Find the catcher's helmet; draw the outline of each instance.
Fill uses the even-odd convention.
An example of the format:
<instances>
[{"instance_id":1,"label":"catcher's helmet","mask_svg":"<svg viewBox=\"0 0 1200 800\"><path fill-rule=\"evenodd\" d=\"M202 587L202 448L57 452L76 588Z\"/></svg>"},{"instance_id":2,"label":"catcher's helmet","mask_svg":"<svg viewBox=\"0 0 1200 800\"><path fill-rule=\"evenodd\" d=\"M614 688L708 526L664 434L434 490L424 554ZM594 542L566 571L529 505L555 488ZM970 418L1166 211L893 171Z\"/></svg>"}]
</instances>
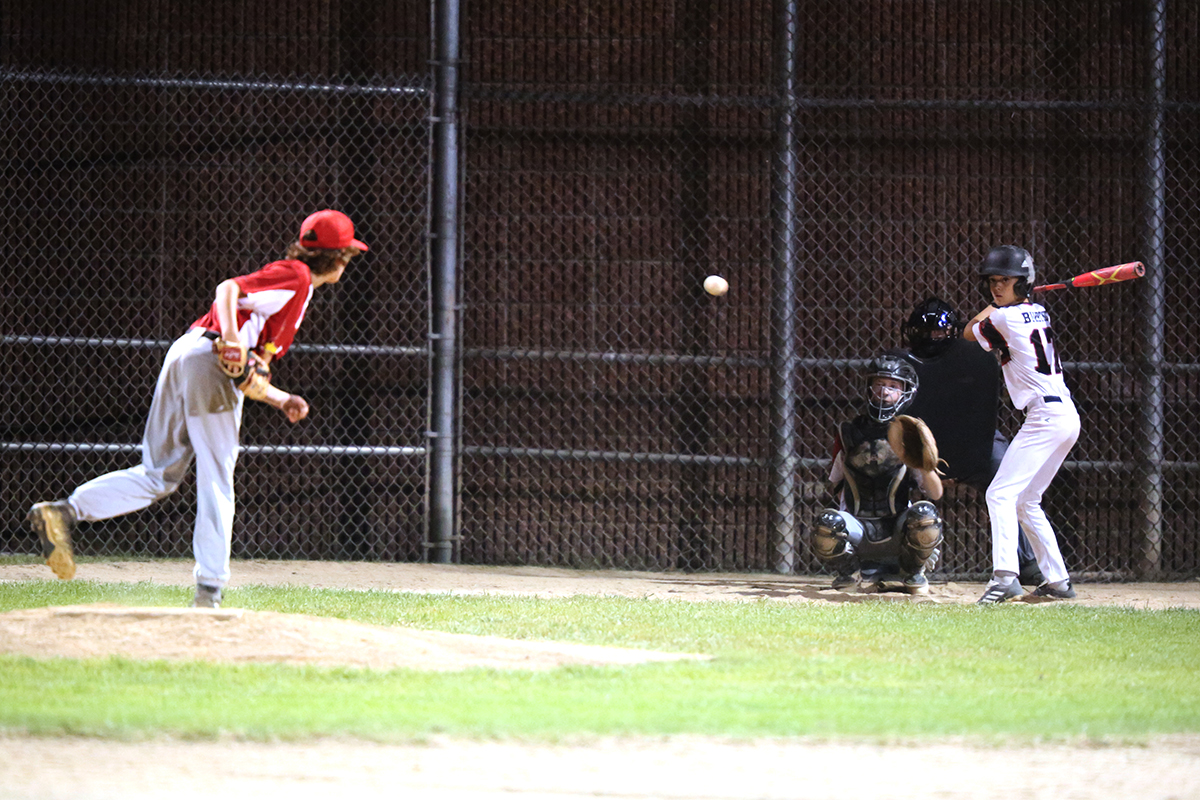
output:
<instances>
[{"instance_id":1,"label":"catcher's helmet","mask_svg":"<svg viewBox=\"0 0 1200 800\"><path fill-rule=\"evenodd\" d=\"M1035 269L1032 256L1022 248L1010 245L1004 245L993 248L989 251L979 269L979 274L984 279L986 291L987 277L993 275L1019 278L1014 285L1014 293L1021 298L1029 297L1035 278ZM990 289L987 293L991 298Z\"/></svg>"},{"instance_id":2,"label":"catcher's helmet","mask_svg":"<svg viewBox=\"0 0 1200 800\"><path fill-rule=\"evenodd\" d=\"M867 379L868 415L877 422L887 422L910 405L915 397L919 383L917 372L911 364L897 356L889 355L881 355L871 361L868 368ZM876 396L871 385L876 378L890 378L904 383L898 401L889 403Z\"/></svg>"},{"instance_id":3,"label":"catcher's helmet","mask_svg":"<svg viewBox=\"0 0 1200 800\"><path fill-rule=\"evenodd\" d=\"M950 344L962 334L963 324L957 312L948 304L936 297L931 296L917 305L903 327L903 333L911 352L919 358L934 358L941 354Z\"/></svg>"}]
</instances>

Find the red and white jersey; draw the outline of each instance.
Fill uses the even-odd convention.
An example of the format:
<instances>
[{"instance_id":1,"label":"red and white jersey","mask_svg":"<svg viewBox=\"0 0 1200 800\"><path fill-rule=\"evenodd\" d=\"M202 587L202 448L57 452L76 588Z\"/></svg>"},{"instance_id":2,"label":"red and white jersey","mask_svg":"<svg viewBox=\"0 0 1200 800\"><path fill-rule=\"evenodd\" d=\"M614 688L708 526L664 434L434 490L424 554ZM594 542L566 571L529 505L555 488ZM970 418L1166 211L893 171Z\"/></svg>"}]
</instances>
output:
<instances>
[{"instance_id":1,"label":"red and white jersey","mask_svg":"<svg viewBox=\"0 0 1200 800\"><path fill-rule=\"evenodd\" d=\"M1015 407L1023 410L1036 399L1047 396L1066 398L1071 396L1063 379L1061 362L1056 349L1049 313L1037 303L1026 302L997 309L977 326L976 339L984 349L998 354L1008 392Z\"/></svg>"},{"instance_id":2,"label":"red and white jersey","mask_svg":"<svg viewBox=\"0 0 1200 800\"><path fill-rule=\"evenodd\" d=\"M301 261L283 260L270 263L254 273L233 278L242 291L238 301L238 325L241 341L248 349L272 353L275 359L283 356L291 345L295 332L303 319L314 290L310 269ZM220 325L214 303L208 312L190 327L202 327L220 334Z\"/></svg>"}]
</instances>

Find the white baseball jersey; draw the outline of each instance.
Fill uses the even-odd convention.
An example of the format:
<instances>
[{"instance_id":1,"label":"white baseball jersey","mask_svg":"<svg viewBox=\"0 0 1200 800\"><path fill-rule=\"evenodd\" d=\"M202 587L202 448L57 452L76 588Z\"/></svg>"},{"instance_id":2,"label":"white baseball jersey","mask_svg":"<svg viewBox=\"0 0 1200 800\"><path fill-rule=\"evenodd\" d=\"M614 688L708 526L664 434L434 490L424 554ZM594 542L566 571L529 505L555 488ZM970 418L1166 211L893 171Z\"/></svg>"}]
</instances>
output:
<instances>
[{"instance_id":1,"label":"white baseball jersey","mask_svg":"<svg viewBox=\"0 0 1200 800\"><path fill-rule=\"evenodd\" d=\"M1005 454L986 492L992 536L994 574L1018 574L1018 522L1024 525L1043 577L1051 583L1069 578L1052 525L1041 507L1041 499L1080 434L1080 419L1064 381L1048 313L1040 304L1026 302L1001 308L976 325L976 339L984 349L998 353L1005 381L1014 406L1026 412L1025 420Z\"/></svg>"},{"instance_id":2,"label":"white baseball jersey","mask_svg":"<svg viewBox=\"0 0 1200 800\"><path fill-rule=\"evenodd\" d=\"M998 309L978 325L977 340L984 349L998 354L1009 394L1015 407L1024 410L1033 402L1044 397L1070 398L1070 394L1063 379L1061 363L1056 350L1050 316L1042 305L1027 302Z\"/></svg>"}]
</instances>

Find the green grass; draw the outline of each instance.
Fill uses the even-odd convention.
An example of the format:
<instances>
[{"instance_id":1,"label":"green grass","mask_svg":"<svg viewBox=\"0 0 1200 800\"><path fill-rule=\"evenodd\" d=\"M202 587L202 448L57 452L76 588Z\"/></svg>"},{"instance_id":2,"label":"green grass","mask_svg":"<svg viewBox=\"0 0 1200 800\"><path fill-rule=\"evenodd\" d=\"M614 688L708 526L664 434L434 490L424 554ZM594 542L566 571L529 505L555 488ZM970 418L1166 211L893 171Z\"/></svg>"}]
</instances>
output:
<instances>
[{"instance_id":1,"label":"green grass","mask_svg":"<svg viewBox=\"0 0 1200 800\"><path fill-rule=\"evenodd\" d=\"M435 735L549 739L598 734L865 737L869 738L966 736L979 738L1139 740L1155 734L1200 732L1200 611L1153 611L1068 605L982 607L876 602L835 605L673 601L584 597L554 600L504 597L457 597L283 587L244 587L228 592L227 606L299 613L455 632L704 653L714 660L615 667L571 667L545 672L474 669L460 673L140 662L114 659L80 661L0 655L0 729L136 738L163 733L200 739L228 735L257 739L289 739L336 734L391 742ZM179 607L190 601L191 590L157 585L35 581L0 585L0 610L95 602Z\"/></svg>"}]
</instances>

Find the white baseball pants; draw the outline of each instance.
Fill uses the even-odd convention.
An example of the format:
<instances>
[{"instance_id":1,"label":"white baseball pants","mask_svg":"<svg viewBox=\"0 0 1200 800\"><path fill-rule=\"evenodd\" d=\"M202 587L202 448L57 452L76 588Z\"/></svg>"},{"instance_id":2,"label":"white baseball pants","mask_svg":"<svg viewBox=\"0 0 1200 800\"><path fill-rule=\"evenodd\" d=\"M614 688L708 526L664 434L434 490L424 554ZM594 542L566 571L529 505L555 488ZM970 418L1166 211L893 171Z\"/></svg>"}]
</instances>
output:
<instances>
[{"instance_id":1,"label":"white baseball pants","mask_svg":"<svg viewBox=\"0 0 1200 800\"><path fill-rule=\"evenodd\" d=\"M230 578L230 555L234 509L234 472L237 459L243 396L221 370L213 353L211 341L195 328L171 344L157 382L142 441L142 463L134 467L102 475L78 487L69 497L81 520L92 521L107 519L142 509L175 492L195 461L198 505L193 538L196 581L223 587Z\"/></svg>"},{"instance_id":2,"label":"white baseball pants","mask_svg":"<svg viewBox=\"0 0 1200 800\"><path fill-rule=\"evenodd\" d=\"M1027 408L1025 421L1009 446L986 493L992 537L993 570L1018 574L1018 521L1023 524L1041 572L1048 582L1062 581L1068 578L1055 533L1041 507L1041 498L1080 435L1080 417L1070 397L1064 397L1058 402L1036 401Z\"/></svg>"}]
</instances>

